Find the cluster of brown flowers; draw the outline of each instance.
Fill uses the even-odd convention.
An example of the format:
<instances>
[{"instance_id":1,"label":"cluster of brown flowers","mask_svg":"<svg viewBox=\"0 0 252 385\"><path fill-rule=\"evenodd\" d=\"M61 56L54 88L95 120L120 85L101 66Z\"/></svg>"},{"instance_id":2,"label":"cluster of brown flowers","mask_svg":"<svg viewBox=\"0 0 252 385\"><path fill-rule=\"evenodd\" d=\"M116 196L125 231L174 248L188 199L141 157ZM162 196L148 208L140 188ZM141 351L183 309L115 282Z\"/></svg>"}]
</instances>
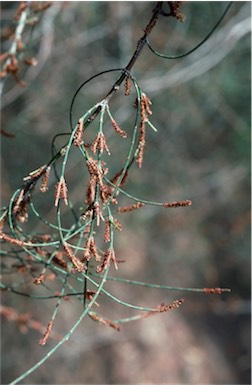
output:
<instances>
[{"instance_id":1,"label":"cluster of brown flowers","mask_svg":"<svg viewBox=\"0 0 252 385\"><path fill-rule=\"evenodd\" d=\"M140 113L141 117L140 130L140 134L138 146L138 152L136 161L140 169L142 166L143 161L144 151L146 140L146 123L147 123L152 112L150 108L151 104L152 104L150 99L149 99L145 93L141 93L140 104Z\"/></svg>"},{"instance_id":2,"label":"cluster of brown flowers","mask_svg":"<svg viewBox=\"0 0 252 385\"><path fill-rule=\"evenodd\" d=\"M84 123L83 119L79 119L78 123L78 127L75 133L74 140L74 145L79 147L84 143L82 138L84 133Z\"/></svg>"},{"instance_id":3,"label":"cluster of brown flowers","mask_svg":"<svg viewBox=\"0 0 252 385\"><path fill-rule=\"evenodd\" d=\"M185 200L181 201L167 202L163 203L163 207L168 208L172 208L181 207L190 206L192 205L192 201L190 200Z\"/></svg>"},{"instance_id":4,"label":"cluster of brown flowers","mask_svg":"<svg viewBox=\"0 0 252 385\"><path fill-rule=\"evenodd\" d=\"M68 190L67 185L63 176L62 175L58 183L56 184L55 189L55 206L57 206L59 202L60 199L63 199L66 206L67 204L68 206Z\"/></svg>"},{"instance_id":5,"label":"cluster of brown flowers","mask_svg":"<svg viewBox=\"0 0 252 385\"><path fill-rule=\"evenodd\" d=\"M131 211L136 210L144 206L145 204L141 202L137 202L137 203L130 205L122 207L119 207L117 210L117 212L121 214L122 213L130 212Z\"/></svg>"},{"instance_id":6,"label":"cluster of brown flowers","mask_svg":"<svg viewBox=\"0 0 252 385\"><path fill-rule=\"evenodd\" d=\"M175 18L181 22L184 22L186 18L184 14L181 12L181 8L184 2L182 1L168 1L168 3L170 7L171 12L171 16L175 17Z\"/></svg>"}]
</instances>

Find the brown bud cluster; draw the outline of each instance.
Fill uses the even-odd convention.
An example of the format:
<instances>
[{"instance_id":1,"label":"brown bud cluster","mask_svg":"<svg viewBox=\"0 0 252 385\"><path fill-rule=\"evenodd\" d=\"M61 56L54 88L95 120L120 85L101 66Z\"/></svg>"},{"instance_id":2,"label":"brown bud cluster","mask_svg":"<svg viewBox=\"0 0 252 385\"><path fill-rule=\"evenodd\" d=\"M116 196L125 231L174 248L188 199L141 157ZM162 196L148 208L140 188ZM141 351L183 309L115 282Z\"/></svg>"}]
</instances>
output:
<instances>
[{"instance_id":1,"label":"brown bud cluster","mask_svg":"<svg viewBox=\"0 0 252 385\"><path fill-rule=\"evenodd\" d=\"M127 137L127 133L119 127L119 126L116 121L112 118L111 117L111 122L113 127L117 134L118 133L122 138L126 138Z\"/></svg>"},{"instance_id":2,"label":"brown bud cluster","mask_svg":"<svg viewBox=\"0 0 252 385\"><path fill-rule=\"evenodd\" d=\"M83 140L82 138L84 131L84 124L83 119L79 119L78 124L77 130L76 130L74 138L74 145L79 147L83 144Z\"/></svg>"},{"instance_id":3,"label":"brown bud cluster","mask_svg":"<svg viewBox=\"0 0 252 385\"><path fill-rule=\"evenodd\" d=\"M34 278L33 283L37 285L42 284L40 283L44 282L45 278L45 274L40 274L39 276Z\"/></svg>"},{"instance_id":4,"label":"brown bud cluster","mask_svg":"<svg viewBox=\"0 0 252 385\"><path fill-rule=\"evenodd\" d=\"M185 200L181 201L167 202L163 203L163 207L168 208L173 208L185 206L190 206L192 205L192 201L190 200Z\"/></svg>"},{"instance_id":5,"label":"brown bud cluster","mask_svg":"<svg viewBox=\"0 0 252 385\"><path fill-rule=\"evenodd\" d=\"M122 207L119 207L117 210L117 212L121 214L122 213L130 212L134 210L136 210L144 206L145 204L141 202L137 202L137 203L130 205Z\"/></svg>"},{"instance_id":6,"label":"brown bud cluster","mask_svg":"<svg viewBox=\"0 0 252 385\"><path fill-rule=\"evenodd\" d=\"M159 306L155 309L143 315L143 318L146 318L152 315L153 315L165 312L172 310L174 310L178 308L183 304L184 300L185 299L180 299L178 300L174 300L172 303L168 304L163 304Z\"/></svg>"},{"instance_id":7,"label":"brown bud cluster","mask_svg":"<svg viewBox=\"0 0 252 385\"><path fill-rule=\"evenodd\" d=\"M51 333L51 332L53 325L53 321L50 321L48 324L46 331L41 339L40 338L39 344L41 345L45 345Z\"/></svg>"},{"instance_id":8,"label":"brown bud cluster","mask_svg":"<svg viewBox=\"0 0 252 385\"><path fill-rule=\"evenodd\" d=\"M90 260L90 259L92 255L94 257L96 261L100 262L101 260L101 258L97 250L96 244L95 240L93 236L89 236L86 242L84 253L84 259L88 261Z\"/></svg>"},{"instance_id":9,"label":"brown bud cluster","mask_svg":"<svg viewBox=\"0 0 252 385\"><path fill-rule=\"evenodd\" d=\"M101 132L99 132L93 142L90 148L95 155L98 152L96 151L100 151L101 154L103 154L104 148L109 156L110 155L110 151L108 147L106 142L106 138L104 134Z\"/></svg>"},{"instance_id":10,"label":"brown bud cluster","mask_svg":"<svg viewBox=\"0 0 252 385\"><path fill-rule=\"evenodd\" d=\"M110 248L105 252L101 265L97 266L96 271L98 273L103 273L110 264L111 260L113 262L115 269L118 269L118 267L115 255L114 249Z\"/></svg>"},{"instance_id":11,"label":"brown bud cluster","mask_svg":"<svg viewBox=\"0 0 252 385\"><path fill-rule=\"evenodd\" d=\"M51 168L49 165L48 168L47 166L44 174L42 178L40 190L43 194L44 193L48 190L48 183L50 174L50 170Z\"/></svg>"},{"instance_id":12,"label":"brown bud cluster","mask_svg":"<svg viewBox=\"0 0 252 385\"><path fill-rule=\"evenodd\" d=\"M125 80L125 95L128 96L130 95L131 85L131 80L130 76L127 76Z\"/></svg>"},{"instance_id":13,"label":"brown bud cluster","mask_svg":"<svg viewBox=\"0 0 252 385\"><path fill-rule=\"evenodd\" d=\"M68 206L68 189L65 180L63 176L61 176L60 181L56 184L55 189L55 206L57 206L59 202L59 199L63 199L66 206L67 204Z\"/></svg>"},{"instance_id":14,"label":"brown bud cluster","mask_svg":"<svg viewBox=\"0 0 252 385\"><path fill-rule=\"evenodd\" d=\"M74 253L72 249L69 244L65 242L63 245L65 251L67 256L72 263L75 268L78 272L82 272L86 269L86 265L77 258Z\"/></svg>"},{"instance_id":15,"label":"brown bud cluster","mask_svg":"<svg viewBox=\"0 0 252 385\"><path fill-rule=\"evenodd\" d=\"M230 292L231 290L227 288L222 288L219 287L215 288L203 288L203 292L207 294L222 294L224 292Z\"/></svg>"},{"instance_id":16,"label":"brown bud cluster","mask_svg":"<svg viewBox=\"0 0 252 385\"><path fill-rule=\"evenodd\" d=\"M152 114L152 112L150 108L151 103L152 104L150 99L149 99L145 93L141 93L140 106L140 113L141 117L140 130L140 135L138 145L138 152L136 160L137 163L139 168L143 167L142 166L143 161L144 151L146 140L146 122L148 122L148 116Z\"/></svg>"},{"instance_id":17,"label":"brown bud cluster","mask_svg":"<svg viewBox=\"0 0 252 385\"><path fill-rule=\"evenodd\" d=\"M182 4L183 6L183 1L169 1L168 3L170 7L171 12L171 16L175 17L175 18L181 22L184 22L186 18L184 14L182 14L181 9Z\"/></svg>"}]
</instances>

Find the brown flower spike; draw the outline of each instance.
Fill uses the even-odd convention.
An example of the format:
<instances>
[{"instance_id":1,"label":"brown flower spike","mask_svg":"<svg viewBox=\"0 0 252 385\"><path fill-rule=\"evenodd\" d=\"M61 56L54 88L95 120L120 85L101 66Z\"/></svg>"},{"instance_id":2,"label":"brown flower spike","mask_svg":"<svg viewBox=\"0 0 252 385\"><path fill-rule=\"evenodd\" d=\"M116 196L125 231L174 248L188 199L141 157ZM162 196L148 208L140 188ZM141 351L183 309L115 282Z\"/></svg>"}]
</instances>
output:
<instances>
[{"instance_id":1,"label":"brown flower spike","mask_svg":"<svg viewBox=\"0 0 252 385\"><path fill-rule=\"evenodd\" d=\"M55 189L55 206L57 206L59 202L59 199L63 199L66 206L67 204L68 206L68 191L67 186L65 180L63 176L61 176L60 181L56 184Z\"/></svg>"}]
</instances>

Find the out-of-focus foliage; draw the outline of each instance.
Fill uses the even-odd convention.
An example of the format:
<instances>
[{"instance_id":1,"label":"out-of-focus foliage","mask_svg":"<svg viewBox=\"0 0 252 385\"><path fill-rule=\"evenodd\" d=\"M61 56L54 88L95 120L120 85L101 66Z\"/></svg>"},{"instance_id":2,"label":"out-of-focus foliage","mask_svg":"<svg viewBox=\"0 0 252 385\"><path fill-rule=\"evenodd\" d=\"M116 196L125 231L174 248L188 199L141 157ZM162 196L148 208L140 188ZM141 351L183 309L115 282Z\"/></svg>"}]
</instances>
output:
<instances>
[{"instance_id":1,"label":"out-of-focus foliage","mask_svg":"<svg viewBox=\"0 0 252 385\"><path fill-rule=\"evenodd\" d=\"M157 134L150 129L147 136L147 146L142 170L134 169L126 190L135 195L159 201L192 199L193 207L168 211L152 208L121 216L124 231L117 241L117 250L126 263L120 265L120 275L132 279L178 286L201 287L229 286L233 292L222 297L188 296L183 309L175 313L125 326L119 336L87 321L78 329L77 335L49 362L30 377L33 383L184 383L203 384L248 383L250 370L249 344L250 340L250 164L250 38L248 26L250 22L250 4L246 2L234 2L228 15L208 42L192 55L180 60L164 60L155 56L146 47L133 71L141 86L152 100L153 122L158 129ZM153 2L54 2L34 30L27 32L27 51L38 59L38 65L19 75L29 84L26 88L20 88L11 77L6 80L2 101L2 128L16 137L12 139L2 136L1 151L2 177L2 203L6 204L12 191L22 183L22 178L50 158L51 140L55 134L69 131L69 105L77 87L95 73L112 68L125 67L152 11ZM199 42L217 21L226 6L225 2L189 2L184 5L186 21L181 24L165 18L158 24L151 36L151 44L161 52L173 54L186 51ZM22 336L14 324L4 322L3 348L6 358L2 363L3 383L8 382L30 366L46 352L36 344L37 335L33 332ZM35 314L45 325L48 321L47 314L52 304L27 300L5 292L2 299L4 304ZM79 95L73 116L77 120L83 109L99 96L107 93L115 78L111 76L96 81ZM123 287L110 283L111 290L122 290L122 297L144 302L166 301L174 297L167 292L148 292L129 286ZM131 118L132 108L121 100L114 100L115 115L125 130ZM3 29L8 27L15 12L16 3L2 2ZM67 303L58 332L64 333L72 322L73 308ZM108 303L109 309L118 317L114 303ZM3 51L11 43L7 40L2 43ZM79 171L77 166L72 168L77 180ZM49 216L51 208L45 206Z\"/></svg>"}]
</instances>

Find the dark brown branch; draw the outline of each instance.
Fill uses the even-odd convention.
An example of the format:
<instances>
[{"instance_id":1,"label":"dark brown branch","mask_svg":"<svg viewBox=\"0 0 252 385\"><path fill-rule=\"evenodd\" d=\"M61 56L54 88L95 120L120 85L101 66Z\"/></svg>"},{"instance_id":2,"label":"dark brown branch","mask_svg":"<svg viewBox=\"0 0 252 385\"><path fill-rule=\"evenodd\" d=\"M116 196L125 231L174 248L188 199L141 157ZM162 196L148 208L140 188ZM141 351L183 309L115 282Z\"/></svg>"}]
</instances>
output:
<instances>
[{"instance_id":1,"label":"dark brown branch","mask_svg":"<svg viewBox=\"0 0 252 385\"><path fill-rule=\"evenodd\" d=\"M158 16L161 14L163 2L157 2L157 4L153 12L153 14L149 22L145 28L144 31L144 35L138 40L136 48L134 53L129 62L125 68L125 69L119 78L108 93L105 98L106 99L108 100L112 98L112 97L119 88L122 83L128 75L129 71L130 72L138 58L141 52L147 41L147 39L149 35L154 27L158 19ZM97 116L102 108L98 107L91 117L89 117L87 122L85 122L85 127L91 123Z\"/></svg>"}]
</instances>

